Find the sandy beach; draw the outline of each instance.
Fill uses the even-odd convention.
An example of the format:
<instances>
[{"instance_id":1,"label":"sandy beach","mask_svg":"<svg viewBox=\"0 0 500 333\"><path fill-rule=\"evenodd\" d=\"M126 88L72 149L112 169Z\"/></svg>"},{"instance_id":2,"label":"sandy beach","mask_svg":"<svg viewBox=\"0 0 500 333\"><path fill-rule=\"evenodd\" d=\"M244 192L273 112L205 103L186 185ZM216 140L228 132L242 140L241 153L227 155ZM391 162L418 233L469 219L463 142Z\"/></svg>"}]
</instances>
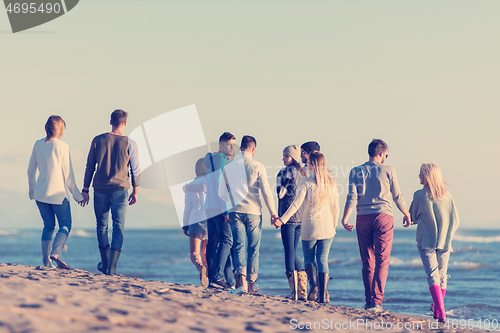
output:
<instances>
[{"instance_id":1,"label":"sandy beach","mask_svg":"<svg viewBox=\"0 0 500 333\"><path fill-rule=\"evenodd\" d=\"M227 292L204 288L200 286L176 284L157 281L148 281L119 275L115 276L98 275L79 269L63 270L12 264L0 264L0 332L88 332L92 331L123 332L289 332L297 330L355 332L367 332L377 330L389 330L397 332L440 332L457 330L447 329L428 318L383 312L379 314L341 306L321 305L314 302L291 301L282 297L255 294L232 295ZM459 331L482 332L478 330L466 329Z\"/></svg>"}]
</instances>

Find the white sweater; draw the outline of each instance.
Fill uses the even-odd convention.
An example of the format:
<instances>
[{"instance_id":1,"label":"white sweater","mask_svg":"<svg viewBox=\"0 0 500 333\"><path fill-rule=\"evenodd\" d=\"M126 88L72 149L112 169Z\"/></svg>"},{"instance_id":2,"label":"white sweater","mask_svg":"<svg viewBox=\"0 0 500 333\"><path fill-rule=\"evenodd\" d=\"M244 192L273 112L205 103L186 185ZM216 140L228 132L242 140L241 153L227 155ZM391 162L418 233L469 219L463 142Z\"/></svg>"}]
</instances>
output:
<instances>
[{"instance_id":1,"label":"white sweater","mask_svg":"<svg viewBox=\"0 0 500 333\"><path fill-rule=\"evenodd\" d=\"M188 226L192 224L206 221L207 217L204 208L206 196L206 176L202 176L194 179L189 185L202 185L203 191L197 192L191 192L189 191L185 193L185 206L183 216L183 226Z\"/></svg>"},{"instance_id":2,"label":"white sweater","mask_svg":"<svg viewBox=\"0 0 500 333\"><path fill-rule=\"evenodd\" d=\"M314 174L301 182L295 199L280 219L283 223L287 223L291 216L300 208L302 209L302 219L301 236L302 240L320 240L334 237L336 233L336 229L339 217L339 198L336 186L334 188L334 193L319 206L316 205L314 199L317 187Z\"/></svg>"},{"instance_id":3,"label":"white sweater","mask_svg":"<svg viewBox=\"0 0 500 333\"><path fill-rule=\"evenodd\" d=\"M68 145L58 139L52 139L49 141L42 139L35 142L30 160L28 169L29 193L29 198L45 203L52 204L62 204L65 198L69 199L66 187L69 189L76 201L80 201L84 199L76 185L75 179L72 167L69 149ZM39 175L36 179L36 170L39 169Z\"/></svg>"}]
</instances>

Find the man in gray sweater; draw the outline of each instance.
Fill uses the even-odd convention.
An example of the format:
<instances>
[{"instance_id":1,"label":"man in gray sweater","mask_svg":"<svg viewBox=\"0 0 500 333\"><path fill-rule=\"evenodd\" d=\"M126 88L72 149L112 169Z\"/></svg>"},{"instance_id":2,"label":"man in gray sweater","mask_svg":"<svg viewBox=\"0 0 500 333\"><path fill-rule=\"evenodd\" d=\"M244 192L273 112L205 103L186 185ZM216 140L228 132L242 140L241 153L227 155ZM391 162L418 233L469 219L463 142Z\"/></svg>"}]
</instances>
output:
<instances>
[{"instance_id":1,"label":"man in gray sweater","mask_svg":"<svg viewBox=\"0 0 500 333\"><path fill-rule=\"evenodd\" d=\"M410 215L405 202L401 193L394 168L383 164L388 156L387 154L388 146L383 140L375 139L368 146L369 161L352 169L349 178L349 189L342 222L345 229L352 232L354 227L346 222L355 206L357 210L356 226L358 242L363 266L362 271L366 302L365 309L375 311L383 311L384 290L387 278L392 247L394 225L392 211L391 196L400 211L404 214L404 223L408 224L410 220Z\"/></svg>"},{"instance_id":2,"label":"man in gray sweater","mask_svg":"<svg viewBox=\"0 0 500 333\"><path fill-rule=\"evenodd\" d=\"M277 216L272 192L269 184L266 169L263 164L253 160L257 143L254 137L245 135L242 139L240 148L241 152L238 157L226 166L224 171L229 180L229 184L223 179L219 185L219 196L226 202L232 202L236 203L229 211L229 222L233 236L236 285L235 293L255 293L255 283L258 277L259 255L262 227L262 210L261 195L271 215L272 222ZM235 178L231 177L231 166L242 165L245 171Z\"/></svg>"},{"instance_id":3,"label":"man in gray sweater","mask_svg":"<svg viewBox=\"0 0 500 333\"><path fill-rule=\"evenodd\" d=\"M111 132L96 136L92 141L87 161L84 179L84 185L82 193L84 197L84 205L89 202L89 188L93 178L94 196L94 208L97 225L97 236L101 257L101 261L98 266L98 270L108 275L116 274L116 268L123 242L124 226L127 208L126 206L136 204L139 184L139 160L137 143L124 135L124 129L127 123L127 112L120 110L115 110L111 115L110 123L112 127ZM112 241L110 246L108 239L108 219L110 210L113 223ZM130 181L130 177L133 189L129 197L128 192L130 186Z\"/></svg>"}]
</instances>

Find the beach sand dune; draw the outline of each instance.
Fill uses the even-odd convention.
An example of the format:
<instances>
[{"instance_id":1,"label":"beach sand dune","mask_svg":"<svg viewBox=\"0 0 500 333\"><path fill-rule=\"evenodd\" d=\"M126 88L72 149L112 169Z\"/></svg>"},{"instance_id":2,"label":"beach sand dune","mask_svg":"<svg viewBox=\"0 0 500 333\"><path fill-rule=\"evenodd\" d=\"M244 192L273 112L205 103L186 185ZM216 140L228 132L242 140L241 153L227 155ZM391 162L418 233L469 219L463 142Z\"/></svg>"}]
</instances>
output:
<instances>
[{"instance_id":1,"label":"beach sand dune","mask_svg":"<svg viewBox=\"0 0 500 333\"><path fill-rule=\"evenodd\" d=\"M263 295L232 295L225 292L196 286L144 280L122 276L107 276L76 269L62 270L11 264L0 264L0 333L7 332L159 332L292 332L301 329L313 331L334 330L341 332L372 332L377 328L387 330L390 322L393 332L444 332L442 323L438 331L436 322L428 318L394 314L386 312L377 315L367 311L339 306L321 305L314 302L291 301L282 297ZM477 330L466 330L470 332L481 332Z\"/></svg>"}]
</instances>

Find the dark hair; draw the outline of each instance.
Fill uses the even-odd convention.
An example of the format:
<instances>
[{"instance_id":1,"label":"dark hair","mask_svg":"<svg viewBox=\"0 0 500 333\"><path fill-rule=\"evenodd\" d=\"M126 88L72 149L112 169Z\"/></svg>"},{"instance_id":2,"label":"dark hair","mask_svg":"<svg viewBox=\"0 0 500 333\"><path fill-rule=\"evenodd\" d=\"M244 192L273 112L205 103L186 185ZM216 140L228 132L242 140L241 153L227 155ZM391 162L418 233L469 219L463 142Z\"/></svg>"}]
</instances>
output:
<instances>
[{"instance_id":1,"label":"dark hair","mask_svg":"<svg viewBox=\"0 0 500 333\"><path fill-rule=\"evenodd\" d=\"M48 119L45 125L46 136L46 140L49 140L55 137L58 126L57 125L61 122L62 122L64 127L66 127L66 125L64 121L61 117L56 115L51 115Z\"/></svg>"},{"instance_id":2,"label":"dark hair","mask_svg":"<svg viewBox=\"0 0 500 333\"><path fill-rule=\"evenodd\" d=\"M228 132L224 132L220 137L219 139L219 143L222 142L227 142L231 140L235 139L235 136L232 134Z\"/></svg>"},{"instance_id":3,"label":"dark hair","mask_svg":"<svg viewBox=\"0 0 500 333\"><path fill-rule=\"evenodd\" d=\"M207 169L204 164L204 158L201 158L197 160L195 167L195 173L197 177L206 175L207 173Z\"/></svg>"},{"instance_id":4,"label":"dark hair","mask_svg":"<svg viewBox=\"0 0 500 333\"><path fill-rule=\"evenodd\" d=\"M368 148L368 153L370 157L374 157L380 154L380 153L388 150L388 146L383 140L379 139L373 139L369 145Z\"/></svg>"},{"instance_id":5,"label":"dark hair","mask_svg":"<svg viewBox=\"0 0 500 333\"><path fill-rule=\"evenodd\" d=\"M240 150L244 151L245 150L252 147L257 145L256 140L254 137L248 135L244 135L246 136L243 136L240 147Z\"/></svg>"},{"instance_id":6,"label":"dark hair","mask_svg":"<svg viewBox=\"0 0 500 333\"><path fill-rule=\"evenodd\" d=\"M118 110L113 111L111 115L111 125L117 127L126 122L127 120L128 113L121 109L116 109Z\"/></svg>"},{"instance_id":7,"label":"dark hair","mask_svg":"<svg viewBox=\"0 0 500 333\"><path fill-rule=\"evenodd\" d=\"M301 149L302 149L307 153L309 154L313 152L314 151L320 151L320 146L317 142L313 141L309 141L301 145Z\"/></svg>"}]
</instances>

